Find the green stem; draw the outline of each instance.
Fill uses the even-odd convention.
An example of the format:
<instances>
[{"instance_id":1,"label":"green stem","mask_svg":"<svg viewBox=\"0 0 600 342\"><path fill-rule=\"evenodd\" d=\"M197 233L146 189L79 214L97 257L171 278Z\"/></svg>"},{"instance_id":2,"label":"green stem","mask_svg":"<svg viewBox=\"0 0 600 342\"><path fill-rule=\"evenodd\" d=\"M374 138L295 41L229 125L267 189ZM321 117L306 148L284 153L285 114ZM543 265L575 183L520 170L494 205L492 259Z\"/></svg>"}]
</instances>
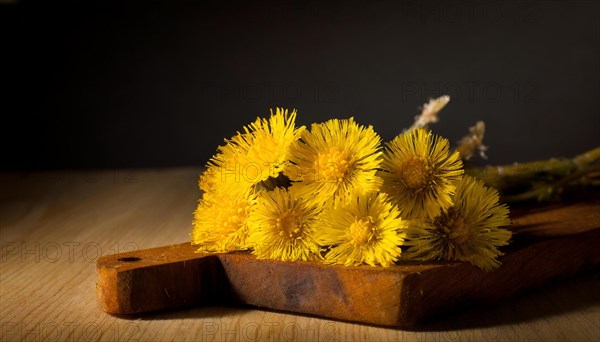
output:
<instances>
[{"instance_id":1,"label":"green stem","mask_svg":"<svg viewBox=\"0 0 600 342\"><path fill-rule=\"evenodd\" d=\"M594 166L585 170L572 174L561 179L553 184L543 184L525 192L513 195L503 196L503 201L513 203L534 200L542 201L547 200L560 193L566 188L570 186L592 186L600 185L599 180L595 178L590 179L586 179L587 177L596 173L600 172L600 166Z\"/></svg>"},{"instance_id":2,"label":"green stem","mask_svg":"<svg viewBox=\"0 0 600 342\"><path fill-rule=\"evenodd\" d=\"M489 166L481 168L472 168L466 169L466 173L482 180L487 184L494 187L502 192L511 189L519 187L530 187L532 181L540 181L548 183L553 183L557 180L580 172L584 172L588 169L600 163L600 146L577 156L572 159L553 159L524 163L516 163L511 165L495 166Z\"/></svg>"}]
</instances>

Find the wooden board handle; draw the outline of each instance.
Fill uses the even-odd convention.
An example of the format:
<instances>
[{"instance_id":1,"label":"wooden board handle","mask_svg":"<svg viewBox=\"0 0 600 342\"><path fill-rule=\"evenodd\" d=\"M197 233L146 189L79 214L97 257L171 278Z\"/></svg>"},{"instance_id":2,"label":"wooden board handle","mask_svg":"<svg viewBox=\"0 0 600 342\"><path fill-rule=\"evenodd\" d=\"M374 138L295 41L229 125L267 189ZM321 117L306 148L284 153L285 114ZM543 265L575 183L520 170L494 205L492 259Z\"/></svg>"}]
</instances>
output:
<instances>
[{"instance_id":1,"label":"wooden board handle","mask_svg":"<svg viewBox=\"0 0 600 342\"><path fill-rule=\"evenodd\" d=\"M128 314L182 307L199 305L218 301L219 289L222 278L221 266L217 255L201 255L194 252L197 248L187 243L104 256L98 259L97 264L98 279L97 286L97 294L102 310L111 314Z\"/></svg>"}]
</instances>

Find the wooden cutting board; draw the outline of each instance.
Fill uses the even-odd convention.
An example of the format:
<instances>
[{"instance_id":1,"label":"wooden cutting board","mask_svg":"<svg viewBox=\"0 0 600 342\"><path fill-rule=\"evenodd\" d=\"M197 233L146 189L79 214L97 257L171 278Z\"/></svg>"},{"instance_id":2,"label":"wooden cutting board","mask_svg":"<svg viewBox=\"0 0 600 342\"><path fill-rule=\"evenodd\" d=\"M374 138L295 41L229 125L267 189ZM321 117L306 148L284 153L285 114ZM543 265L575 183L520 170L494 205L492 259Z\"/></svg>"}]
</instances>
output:
<instances>
[{"instance_id":1,"label":"wooden cutting board","mask_svg":"<svg viewBox=\"0 0 600 342\"><path fill-rule=\"evenodd\" d=\"M354 267L330 266L309 262L286 262L256 259L248 253L208 254L195 253L196 247L186 243L104 256L97 260L97 293L101 309L110 314L125 315L202 305L234 305L243 304L272 309L385 326L412 326L465 302L490 303L511 296L524 290L538 287L558 278L571 276L578 272L600 266L600 200L539 207L512 209L514 241L501 259L503 265L497 270L485 273L470 264L459 262L433 262L429 263L403 262L396 266L385 268L365 266Z\"/></svg>"}]
</instances>

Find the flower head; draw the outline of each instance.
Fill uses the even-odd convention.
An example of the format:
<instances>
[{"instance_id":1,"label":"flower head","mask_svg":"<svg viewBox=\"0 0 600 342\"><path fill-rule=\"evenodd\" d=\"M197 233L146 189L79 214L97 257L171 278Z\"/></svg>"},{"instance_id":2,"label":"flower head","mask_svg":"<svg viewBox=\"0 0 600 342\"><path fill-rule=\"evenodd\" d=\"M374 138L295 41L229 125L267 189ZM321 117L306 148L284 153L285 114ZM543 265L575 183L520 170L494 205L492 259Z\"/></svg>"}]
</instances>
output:
<instances>
[{"instance_id":1,"label":"flower head","mask_svg":"<svg viewBox=\"0 0 600 342\"><path fill-rule=\"evenodd\" d=\"M261 192L258 197L256 207L251 213L248 221L250 228L250 240L254 249L253 254L260 258L277 259L285 261L308 260L315 260L320 258L320 249L315 239L315 232L313 226L320 211L318 207L310 205L301 199L295 198L285 189L276 188L272 191Z\"/></svg>"},{"instance_id":2,"label":"flower head","mask_svg":"<svg viewBox=\"0 0 600 342\"><path fill-rule=\"evenodd\" d=\"M421 114L416 116L413 124L410 128L410 130L414 129L423 128L427 128L430 123L434 123L438 122L438 118L437 114L450 102L450 96L445 95L436 99L431 99L423 105Z\"/></svg>"},{"instance_id":3,"label":"flower head","mask_svg":"<svg viewBox=\"0 0 600 342\"><path fill-rule=\"evenodd\" d=\"M465 176L454 194L454 205L443 212L432 220L425 220L416 226L410 228L409 238L406 245L412 246L406 251L409 258L421 260L430 260L437 259L466 261L487 271L497 267L501 264L496 258L502 254L497 247L507 245L512 233L503 227L510 226L509 211L507 205L500 205L498 192L494 189L486 187L480 180Z\"/></svg>"},{"instance_id":4,"label":"flower head","mask_svg":"<svg viewBox=\"0 0 600 342\"><path fill-rule=\"evenodd\" d=\"M255 196L251 194L240 195L225 193L205 193L199 202L198 207L194 214L193 229L191 234L192 244L199 245L198 251L219 252L227 252L237 250L244 250L249 248L247 239L249 232L247 222L248 216L255 201Z\"/></svg>"},{"instance_id":5,"label":"flower head","mask_svg":"<svg viewBox=\"0 0 600 342\"><path fill-rule=\"evenodd\" d=\"M201 189L205 191L220 191L234 193L244 192L249 189L254 191L256 185L268 180L277 178L289 166L290 152L290 145L298 139L305 126L295 127L296 110L290 113L286 110L277 108L275 114L271 109L271 116L267 119L257 117L256 121L245 127L243 133L238 132L233 138L226 140L226 145L218 147L218 152L210 161L204 177L200 182Z\"/></svg>"},{"instance_id":6,"label":"flower head","mask_svg":"<svg viewBox=\"0 0 600 342\"><path fill-rule=\"evenodd\" d=\"M452 206L452 196L463 174L462 163L457 152L449 153L449 144L447 139L436 136L423 129L417 129L399 135L387 144L382 163L380 175L383 179L382 191L390 195L392 201L397 204L405 218L432 218L438 215L441 210Z\"/></svg>"},{"instance_id":7,"label":"flower head","mask_svg":"<svg viewBox=\"0 0 600 342\"><path fill-rule=\"evenodd\" d=\"M359 126L352 118L342 120L334 119L325 122L312 125L310 132L304 131L299 142L293 145L291 161L295 166L287 175L293 182L290 190L301 197L308 198L319 203L335 203L346 196L351 192L364 193L378 191L382 181L375 175L381 161L380 138L371 127Z\"/></svg>"},{"instance_id":8,"label":"flower head","mask_svg":"<svg viewBox=\"0 0 600 342\"><path fill-rule=\"evenodd\" d=\"M477 151L482 159L487 159L485 152L488 148L487 146L483 145L483 141L485 133L485 123L482 121L478 121L475 125L469 128L469 133L461 138L456 149L459 153L463 160L469 160Z\"/></svg>"},{"instance_id":9,"label":"flower head","mask_svg":"<svg viewBox=\"0 0 600 342\"><path fill-rule=\"evenodd\" d=\"M403 243L405 223L401 218L398 208L389 202L386 195L382 193L372 193L355 196L347 202L335 208L326 208L323 213L323 217L316 226L320 243L325 246L333 246L325 256L325 262L330 263L342 264L350 266L366 263L373 266L379 265L384 266L392 265L400 256L401 250L399 246Z\"/></svg>"}]
</instances>

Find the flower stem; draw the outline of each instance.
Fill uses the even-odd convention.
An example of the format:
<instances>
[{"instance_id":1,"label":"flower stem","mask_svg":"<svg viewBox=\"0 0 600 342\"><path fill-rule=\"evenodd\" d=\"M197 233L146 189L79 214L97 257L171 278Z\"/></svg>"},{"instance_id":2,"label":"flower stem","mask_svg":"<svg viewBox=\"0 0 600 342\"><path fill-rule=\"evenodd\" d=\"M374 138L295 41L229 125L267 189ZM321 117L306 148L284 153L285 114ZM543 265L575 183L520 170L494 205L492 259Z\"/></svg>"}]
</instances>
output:
<instances>
[{"instance_id":1,"label":"flower stem","mask_svg":"<svg viewBox=\"0 0 600 342\"><path fill-rule=\"evenodd\" d=\"M562 158L555 158L547 160L524 163L515 163L511 165L491 166L480 168L468 168L466 173L482 180L487 184L496 188L504 195L503 199L508 202L517 202L535 199L540 200L546 200L561 192L564 188L575 185L582 186L597 186L600 178L600 146L570 159Z\"/></svg>"}]
</instances>

